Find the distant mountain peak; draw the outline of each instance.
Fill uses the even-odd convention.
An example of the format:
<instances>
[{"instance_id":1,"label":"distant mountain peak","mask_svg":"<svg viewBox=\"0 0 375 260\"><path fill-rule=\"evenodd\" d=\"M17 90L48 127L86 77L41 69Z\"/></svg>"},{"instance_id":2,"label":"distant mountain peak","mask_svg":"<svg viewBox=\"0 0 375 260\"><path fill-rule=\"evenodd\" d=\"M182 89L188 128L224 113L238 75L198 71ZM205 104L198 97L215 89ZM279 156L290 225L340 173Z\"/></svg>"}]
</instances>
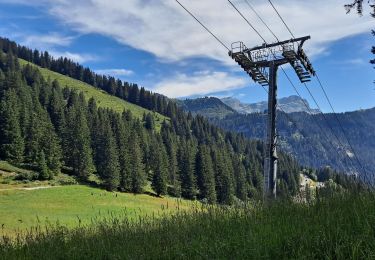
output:
<instances>
[{"instance_id":1,"label":"distant mountain peak","mask_svg":"<svg viewBox=\"0 0 375 260\"><path fill-rule=\"evenodd\" d=\"M237 111L223 102L219 98L213 97L201 97L203 98L181 100L178 102L183 108L184 109L193 113L194 114L200 114L208 118L222 118L229 114L237 113L235 112Z\"/></svg>"},{"instance_id":2,"label":"distant mountain peak","mask_svg":"<svg viewBox=\"0 0 375 260\"><path fill-rule=\"evenodd\" d=\"M305 112L309 114L316 114L321 112L317 109L312 109L309 104L307 100L303 99L296 95L292 95L292 96L281 98L278 101L279 106L287 113L300 112ZM263 112L268 109L268 103L265 101L260 102L251 104L243 103L238 99L234 97L226 97L221 99L221 101L238 112L244 114L256 113Z\"/></svg>"}]
</instances>

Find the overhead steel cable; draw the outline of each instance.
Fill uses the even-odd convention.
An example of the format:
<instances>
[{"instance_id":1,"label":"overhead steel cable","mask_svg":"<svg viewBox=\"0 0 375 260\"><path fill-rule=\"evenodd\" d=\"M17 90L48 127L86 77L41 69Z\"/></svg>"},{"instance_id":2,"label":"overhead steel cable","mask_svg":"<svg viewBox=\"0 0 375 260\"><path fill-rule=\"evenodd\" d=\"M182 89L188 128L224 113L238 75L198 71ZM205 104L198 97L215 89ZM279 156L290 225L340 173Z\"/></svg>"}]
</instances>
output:
<instances>
[{"instance_id":1,"label":"overhead steel cable","mask_svg":"<svg viewBox=\"0 0 375 260\"><path fill-rule=\"evenodd\" d=\"M244 16L240 10L229 0L227 1L230 2L233 7L240 15L259 36L260 38L264 40L264 38L255 28ZM294 89L301 99L303 99L301 95L299 93L289 77L283 68L281 67L282 70ZM323 116L327 123L327 124L332 132L332 133L336 138L341 146L344 147L341 142L341 141L334 132L331 126L329 125L327 120L326 119L324 114L322 113ZM322 130L323 130L317 120L315 120L315 117L313 117L316 123L320 128ZM306 107L310 112L311 114L311 110L308 105L304 102L304 103ZM270 26L266 26L272 34L274 34L270 28L268 27ZM309 92L311 94L310 90L307 87L305 82L305 85ZM338 153L338 151L334 148L332 144L331 144L334 150ZM278 40L278 36L274 35L277 40ZM274 57L275 55L271 50L271 54L272 53ZM316 101L314 97L312 95L312 98ZM321 112L321 110L318 104L319 111L320 110ZM265 22L262 18L262 22L265 23ZM347 155L350 160L352 159ZM252 8L255 12L256 12L254 8ZM267 44L266 40L265 43L266 44ZM292 35L293 37L295 36L293 35ZM315 102L316 104L318 103L316 102Z\"/></svg>"},{"instance_id":2,"label":"overhead steel cable","mask_svg":"<svg viewBox=\"0 0 375 260\"><path fill-rule=\"evenodd\" d=\"M188 14L192 17L212 36L226 49L229 51L231 50L213 33L195 16L182 4L177 0L175 0Z\"/></svg>"},{"instance_id":3,"label":"overhead steel cable","mask_svg":"<svg viewBox=\"0 0 375 260\"><path fill-rule=\"evenodd\" d=\"M184 10L200 24L204 29L220 43L223 47L229 51L231 50L214 34L195 16L184 6L177 0L175 0ZM287 114L278 104L278 107L286 116L296 127L298 129L302 132L304 132L300 129L299 129L295 121L287 115ZM259 33L256 29L251 26L258 34L263 40L265 39L259 34ZM268 93L268 91L263 87L266 92ZM236 7L236 10L240 13L238 9ZM231 3L234 8L235 6ZM247 21L249 24L249 25L251 24ZM245 20L245 17L244 18Z\"/></svg>"},{"instance_id":4,"label":"overhead steel cable","mask_svg":"<svg viewBox=\"0 0 375 260\"><path fill-rule=\"evenodd\" d=\"M366 184L370 184L373 188L373 185L369 179L367 171L359 159L356 152L353 147L340 120L337 115L329 98L319 77L316 71L316 75L315 75L320 87L321 88L328 103L333 113L336 120L339 124L339 126L354 156L356 161L360 167L364 171L365 175L364 177L370 182ZM279 17L293 38L295 38L294 34L292 32L289 27L276 8L273 4L271 0L268 0L272 7ZM313 99L316 105L318 106L316 101L308 87L306 83L304 83L305 88L307 89L310 95ZM351 159L352 159L348 154L346 155ZM327 125L329 125L327 120L326 119ZM323 112L322 115L325 117Z\"/></svg>"},{"instance_id":5,"label":"overhead steel cable","mask_svg":"<svg viewBox=\"0 0 375 260\"><path fill-rule=\"evenodd\" d=\"M249 2L248 0L244 0L245 2L249 7L255 14L258 18L263 24L270 32L275 38L277 41L281 41L279 39L276 35L270 28L267 24L255 9Z\"/></svg>"},{"instance_id":6,"label":"overhead steel cable","mask_svg":"<svg viewBox=\"0 0 375 260\"><path fill-rule=\"evenodd\" d=\"M295 38L294 34L292 32L282 17L274 5L271 0L268 0L268 1L281 20L289 32L292 36L294 38Z\"/></svg>"},{"instance_id":7,"label":"overhead steel cable","mask_svg":"<svg viewBox=\"0 0 375 260\"><path fill-rule=\"evenodd\" d=\"M208 32L224 47L229 51L231 50L215 35L200 21L197 17L193 14L183 5L177 0L175 0L188 14L192 17ZM277 105L278 109L283 112L290 122L292 122L301 133L304 132L303 130L298 128L297 124L286 112L280 105ZM268 91L262 86L266 93L268 94ZM231 5L234 7L235 7L233 4ZM259 33L258 34L261 36ZM255 29L254 27L253 29Z\"/></svg>"},{"instance_id":8,"label":"overhead steel cable","mask_svg":"<svg viewBox=\"0 0 375 260\"><path fill-rule=\"evenodd\" d=\"M319 128L321 132L322 133L323 133L327 141L331 139L327 135L326 131L324 131L320 123L318 123L318 121L316 117L314 117L314 116L311 109L304 99L303 99L301 95L292 81L289 76L282 67L284 74L289 82L290 83L297 94L301 99L304 105L308 110L312 117L315 123ZM329 143L333 149L337 154L340 159L341 156L339 152L333 145L330 141ZM340 142L340 141L333 131L331 128L331 130L332 134L336 136L336 138L341 146L343 146ZM343 169L345 169L345 168L341 162L339 159L339 161ZM348 167L350 168L351 171L353 166L354 165L352 165ZM321 144L323 143L321 142L320 142ZM319 107L318 108L320 111Z\"/></svg>"},{"instance_id":9,"label":"overhead steel cable","mask_svg":"<svg viewBox=\"0 0 375 260\"><path fill-rule=\"evenodd\" d=\"M238 13L247 23L258 35L266 44L266 40L263 37L258 31L246 18L237 8L230 0L227 0Z\"/></svg>"},{"instance_id":10,"label":"overhead steel cable","mask_svg":"<svg viewBox=\"0 0 375 260\"><path fill-rule=\"evenodd\" d=\"M318 75L316 73L316 77L322 91L323 91L324 95L330 106L334 116L337 122L338 122L342 132L343 132L345 138L350 147L351 151L352 151L355 158L358 163L365 172L366 175L368 175L366 168L363 165L360 161L349 139L344 127L343 126L340 119L338 118L337 114L334 109L330 100L320 80Z\"/></svg>"}]
</instances>

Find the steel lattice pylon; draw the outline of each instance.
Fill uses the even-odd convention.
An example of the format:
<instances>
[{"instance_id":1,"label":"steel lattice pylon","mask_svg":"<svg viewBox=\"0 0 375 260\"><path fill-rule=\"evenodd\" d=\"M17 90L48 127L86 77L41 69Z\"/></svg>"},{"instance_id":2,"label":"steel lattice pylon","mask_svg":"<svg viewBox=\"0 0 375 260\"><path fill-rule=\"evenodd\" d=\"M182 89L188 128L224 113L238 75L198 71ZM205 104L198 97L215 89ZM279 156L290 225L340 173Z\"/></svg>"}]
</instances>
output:
<instances>
[{"instance_id":1,"label":"steel lattice pylon","mask_svg":"<svg viewBox=\"0 0 375 260\"><path fill-rule=\"evenodd\" d=\"M241 42L236 42L232 44L232 49L229 54L244 70L254 81L264 86L268 86L268 107L267 130L267 137L264 162L264 198L276 197L277 160L278 160L276 148L277 143L276 128L277 87L277 71L279 66L289 63L292 66L301 82L304 83L310 81L310 76L316 74L307 56L302 48L304 42L311 37L307 36L270 44L265 44L249 49Z\"/></svg>"}]
</instances>

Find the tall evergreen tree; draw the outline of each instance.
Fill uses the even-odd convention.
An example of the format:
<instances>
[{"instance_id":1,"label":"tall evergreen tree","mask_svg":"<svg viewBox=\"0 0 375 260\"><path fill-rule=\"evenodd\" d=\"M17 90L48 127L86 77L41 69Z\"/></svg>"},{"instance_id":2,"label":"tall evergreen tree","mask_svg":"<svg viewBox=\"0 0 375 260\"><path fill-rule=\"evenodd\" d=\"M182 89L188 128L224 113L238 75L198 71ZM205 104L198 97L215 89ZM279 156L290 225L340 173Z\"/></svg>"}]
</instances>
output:
<instances>
[{"instance_id":1,"label":"tall evergreen tree","mask_svg":"<svg viewBox=\"0 0 375 260\"><path fill-rule=\"evenodd\" d=\"M88 127L87 120L83 111L82 111L79 106L69 108L67 113L66 120L67 121L65 129L63 145L64 145L65 156L64 157L68 167L69 166L72 167L74 174L80 178L85 180L95 171L95 167L93 161L91 145L90 138L90 132Z\"/></svg>"},{"instance_id":2,"label":"tall evergreen tree","mask_svg":"<svg viewBox=\"0 0 375 260\"><path fill-rule=\"evenodd\" d=\"M42 180L46 180L51 178L51 177L47 164L44 152L42 151L41 151L38 157L37 166L38 164L39 175L39 179Z\"/></svg>"},{"instance_id":3,"label":"tall evergreen tree","mask_svg":"<svg viewBox=\"0 0 375 260\"><path fill-rule=\"evenodd\" d=\"M233 196L234 194L233 189L233 185L230 174L231 174L230 170L228 167L228 162L227 153L226 155L223 151L217 150L213 153L214 160L215 162L216 182L217 202L221 204L231 204L233 200Z\"/></svg>"},{"instance_id":4,"label":"tall evergreen tree","mask_svg":"<svg viewBox=\"0 0 375 260\"><path fill-rule=\"evenodd\" d=\"M116 117L114 121L114 130L116 137L117 144L119 157L120 175L120 181L119 186L120 190L125 191L131 191L131 183L130 164L128 144L129 137L129 133L127 128L124 122L120 117Z\"/></svg>"},{"instance_id":5,"label":"tall evergreen tree","mask_svg":"<svg viewBox=\"0 0 375 260\"><path fill-rule=\"evenodd\" d=\"M179 164L179 173L181 180L181 191L182 197L189 199L195 199L197 194L196 184L195 169L194 161L195 157L195 154L192 142L186 142L184 141L180 143L178 152Z\"/></svg>"},{"instance_id":6,"label":"tall evergreen tree","mask_svg":"<svg viewBox=\"0 0 375 260\"><path fill-rule=\"evenodd\" d=\"M168 160L166 152L163 144L159 143L156 147L154 147L156 153L155 154L153 172L152 182L151 184L153 189L156 193L158 196L166 194L167 190L167 181L168 169L167 164Z\"/></svg>"},{"instance_id":7,"label":"tall evergreen tree","mask_svg":"<svg viewBox=\"0 0 375 260\"><path fill-rule=\"evenodd\" d=\"M17 95L14 89L9 89L5 94L3 100L0 101L0 156L4 159L12 161L17 163L22 162L24 153L25 146L23 137L21 135L21 129L19 119L19 113L18 108Z\"/></svg>"},{"instance_id":8,"label":"tall evergreen tree","mask_svg":"<svg viewBox=\"0 0 375 260\"><path fill-rule=\"evenodd\" d=\"M206 145L199 145L196 161L196 168L197 182L201 198L205 198L210 203L215 203L216 201L215 181L212 160L209 150Z\"/></svg>"},{"instance_id":9,"label":"tall evergreen tree","mask_svg":"<svg viewBox=\"0 0 375 260\"><path fill-rule=\"evenodd\" d=\"M120 183L120 169L118 152L115 138L114 137L109 123L108 121L103 123L103 129L100 135L101 146L99 151L96 152L100 154L100 160L97 165L97 171L100 177L102 178L104 186L107 190L113 190L117 189Z\"/></svg>"},{"instance_id":10,"label":"tall evergreen tree","mask_svg":"<svg viewBox=\"0 0 375 260\"><path fill-rule=\"evenodd\" d=\"M249 184L247 183L246 176L246 171L244 166L238 157L233 160L233 166L236 183L235 187L235 191L236 197L244 201L247 199L247 196L249 188Z\"/></svg>"},{"instance_id":11,"label":"tall evergreen tree","mask_svg":"<svg viewBox=\"0 0 375 260\"><path fill-rule=\"evenodd\" d=\"M147 178L146 174L144 170L144 165L142 161L142 155L139 141L139 137L137 133L133 130L130 132L129 139L128 143L129 145L128 147L129 159L130 178L131 182L131 191L135 193L139 193L143 192L144 187L146 184Z\"/></svg>"}]
</instances>

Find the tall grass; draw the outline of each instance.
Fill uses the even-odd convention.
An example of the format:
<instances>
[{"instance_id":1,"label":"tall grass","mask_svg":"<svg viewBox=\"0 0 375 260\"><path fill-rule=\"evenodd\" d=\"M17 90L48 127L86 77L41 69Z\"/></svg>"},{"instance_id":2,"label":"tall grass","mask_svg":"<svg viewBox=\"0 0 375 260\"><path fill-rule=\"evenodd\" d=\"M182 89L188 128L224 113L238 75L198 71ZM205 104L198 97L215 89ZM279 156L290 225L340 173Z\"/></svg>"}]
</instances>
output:
<instances>
[{"instance_id":1,"label":"tall grass","mask_svg":"<svg viewBox=\"0 0 375 260\"><path fill-rule=\"evenodd\" d=\"M174 215L156 219L152 217L142 217L136 222L129 221L125 218L113 218L91 225L69 230L61 226L55 226L43 231L35 230L13 241L4 237L0 244L0 257L7 259L174 259L308 259L375 259L375 207L374 196L369 194L339 196L317 201L312 204L298 204L290 202L278 202L267 205L249 206L240 208L222 207L207 207L188 212L180 212Z\"/></svg>"}]
</instances>

